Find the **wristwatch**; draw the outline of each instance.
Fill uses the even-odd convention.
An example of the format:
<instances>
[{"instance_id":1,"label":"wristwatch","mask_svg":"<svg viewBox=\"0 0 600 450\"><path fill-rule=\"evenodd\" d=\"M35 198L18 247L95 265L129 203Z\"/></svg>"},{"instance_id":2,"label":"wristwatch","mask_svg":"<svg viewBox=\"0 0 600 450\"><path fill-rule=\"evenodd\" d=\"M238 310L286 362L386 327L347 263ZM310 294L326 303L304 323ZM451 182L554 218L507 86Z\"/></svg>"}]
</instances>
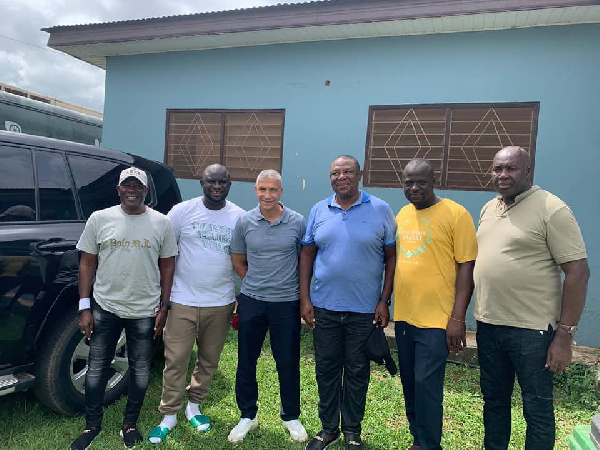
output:
<instances>
[{"instance_id":1,"label":"wristwatch","mask_svg":"<svg viewBox=\"0 0 600 450\"><path fill-rule=\"evenodd\" d=\"M391 306L391 299L387 299L383 297L381 297L379 301L382 302L384 302L389 306L387 307Z\"/></svg>"},{"instance_id":2,"label":"wristwatch","mask_svg":"<svg viewBox=\"0 0 600 450\"><path fill-rule=\"evenodd\" d=\"M558 326L558 327L564 331L565 331L572 337L574 337L578 329L578 326L571 326L563 324L562 325L559 321Z\"/></svg>"},{"instance_id":3,"label":"wristwatch","mask_svg":"<svg viewBox=\"0 0 600 450\"><path fill-rule=\"evenodd\" d=\"M165 301L167 302L160 301L159 304L159 308L166 307L168 311L169 310L171 309L171 301Z\"/></svg>"}]
</instances>

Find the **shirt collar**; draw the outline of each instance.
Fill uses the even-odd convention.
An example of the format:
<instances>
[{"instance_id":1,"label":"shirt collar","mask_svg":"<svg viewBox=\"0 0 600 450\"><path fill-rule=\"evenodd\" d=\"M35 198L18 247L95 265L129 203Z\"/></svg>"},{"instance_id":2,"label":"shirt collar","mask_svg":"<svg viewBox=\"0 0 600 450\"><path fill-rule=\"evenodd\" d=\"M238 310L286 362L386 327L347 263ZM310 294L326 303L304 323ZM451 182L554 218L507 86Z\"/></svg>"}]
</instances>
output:
<instances>
[{"instance_id":1,"label":"shirt collar","mask_svg":"<svg viewBox=\"0 0 600 450\"><path fill-rule=\"evenodd\" d=\"M514 207L519 203L532 194L537 191L540 190L540 186L535 185L515 197L514 201L511 205L506 205L505 211ZM504 205L504 202L501 195L497 196L497 197L499 204L500 205Z\"/></svg>"},{"instance_id":2,"label":"shirt collar","mask_svg":"<svg viewBox=\"0 0 600 450\"><path fill-rule=\"evenodd\" d=\"M290 213L288 209L280 202L280 205L283 207L283 211L281 217L275 222L272 224L283 223L288 223L290 218ZM262 214L260 211L260 205L257 205L253 210L254 214L258 220L263 220L268 221Z\"/></svg>"},{"instance_id":3,"label":"shirt collar","mask_svg":"<svg viewBox=\"0 0 600 450\"><path fill-rule=\"evenodd\" d=\"M353 207L362 203L365 203L370 202L371 196L367 193L361 190L362 191L359 191L361 194L355 203L352 204L349 209ZM335 194L334 194L328 199L327 204L330 207L341 208L337 202L335 198Z\"/></svg>"}]
</instances>

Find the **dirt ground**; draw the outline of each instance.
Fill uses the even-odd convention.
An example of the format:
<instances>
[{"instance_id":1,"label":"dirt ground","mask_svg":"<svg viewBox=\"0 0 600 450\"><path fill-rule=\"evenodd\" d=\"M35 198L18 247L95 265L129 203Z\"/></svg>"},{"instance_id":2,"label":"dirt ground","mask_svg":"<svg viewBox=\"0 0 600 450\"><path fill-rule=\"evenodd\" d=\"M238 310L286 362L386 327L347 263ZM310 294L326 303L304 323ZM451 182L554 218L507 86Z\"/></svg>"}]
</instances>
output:
<instances>
[{"instance_id":1,"label":"dirt ground","mask_svg":"<svg viewBox=\"0 0 600 450\"><path fill-rule=\"evenodd\" d=\"M467 331L467 348L460 355L449 355L448 359L449 361L477 365L477 348L475 336L475 332L471 331ZM575 345L573 348L573 361L581 361L589 365L593 365L600 369L600 349L598 348ZM394 327L392 321L385 330L385 331L390 347L395 348L396 346L395 342Z\"/></svg>"}]
</instances>

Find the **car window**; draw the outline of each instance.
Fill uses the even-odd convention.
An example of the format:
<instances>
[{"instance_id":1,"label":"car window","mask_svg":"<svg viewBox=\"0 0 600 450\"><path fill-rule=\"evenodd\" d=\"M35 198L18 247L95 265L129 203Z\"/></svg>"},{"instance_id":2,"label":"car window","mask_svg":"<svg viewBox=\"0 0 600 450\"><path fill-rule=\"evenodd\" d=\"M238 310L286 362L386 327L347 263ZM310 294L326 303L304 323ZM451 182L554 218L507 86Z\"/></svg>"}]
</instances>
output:
<instances>
[{"instance_id":1,"label":"car window","mask_svg":"<svg viewBox=\"0 0 600 450\"><path fill-rule=\"evenodd\" d=\"M83 214L86 219L90 216L92 212L119 204L119 200L116 189L120 172L129 166L124 164L111 161L68 154L68 158L81 205Z\"/></svg>"},{"instance_id":2,"label":"car window","mask_svg":"<svg viewBox=\"0 0 600 450\"><path fill-rule=\"evenodd\" d=\"M39 192L39 198L40 220L44 221L57 220L78 220L77 212L71 184L69 179L65 160L62 153L58 153L42 151L36 151L36 164Z\"/></svg>"},{"instance_id":3,"label":"car window","mask_svg":"<svg viewBox=\"0 0 600 450\"><path fill-rule=\"evenodd\" d=\"M0 222L17 221L36 221L35 202L35 189L33 173L33 164L31 150L4 146L0 146L0 153L2 161L0 165Z\"/></svg>"}]
</instances>

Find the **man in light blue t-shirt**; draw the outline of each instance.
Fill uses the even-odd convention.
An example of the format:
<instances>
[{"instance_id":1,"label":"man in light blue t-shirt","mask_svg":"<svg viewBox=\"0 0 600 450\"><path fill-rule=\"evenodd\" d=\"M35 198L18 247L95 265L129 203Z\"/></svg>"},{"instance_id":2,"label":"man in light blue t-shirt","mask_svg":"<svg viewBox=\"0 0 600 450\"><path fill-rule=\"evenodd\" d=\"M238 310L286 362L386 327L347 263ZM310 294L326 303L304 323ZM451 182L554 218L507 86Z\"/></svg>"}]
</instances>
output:
<instances>
[{"instance_id":1,"label":"man in light blue t-shirt","mask_svg":"<svg viewBox=\"0 0 600 450\"><path fill-rule=\"evenodd\" d=\"M302 244L299 279L300 287L301 314L306 323L313 328L317 383L319 392L319 415L323 428L307 445L306 450L321 450L340 439L340 420L347 448L361 450L361 422L363 418L370 375L370 365L364 350L365 343L376 323L380 320L383 327L387 326L389 319L389 308L396 260L395 237L396 226L393 212L387 203L360 190L358 186L362 175L358 161L352 156L344 155L335 159L330 166L330 181L335 194L317 203L311 210ZM311 277L315 279L311 290Z\"/></svg>"},{"instance_id":2,"label":"man in light blue t-shirt","mask_svg":"<svg viewBox=\"0 0 600 450\"><path fill-rule=\"evenodd\" d=\"M238 332L238 366L236 376L236 400L241 413L241 419L228 436L229 442L238 442L244 439L247 433L258 425L257 414L258 387L256 377L256 366L268 328L270 334L270 342L279 377L281 404L280 415L293 440L302 442L308 437L305 429L298 419L300 412L300 324L298 273L298 259L301 248L300 244L305 228L304 218L296 212L284 206L280 201L283 191L280 173L273 170L265 170L258 175L255 188L259 204L240 218L235 227L230 246L234 270L243 280L238 302L239 327Z\"/></svg>"}]
</instances>

